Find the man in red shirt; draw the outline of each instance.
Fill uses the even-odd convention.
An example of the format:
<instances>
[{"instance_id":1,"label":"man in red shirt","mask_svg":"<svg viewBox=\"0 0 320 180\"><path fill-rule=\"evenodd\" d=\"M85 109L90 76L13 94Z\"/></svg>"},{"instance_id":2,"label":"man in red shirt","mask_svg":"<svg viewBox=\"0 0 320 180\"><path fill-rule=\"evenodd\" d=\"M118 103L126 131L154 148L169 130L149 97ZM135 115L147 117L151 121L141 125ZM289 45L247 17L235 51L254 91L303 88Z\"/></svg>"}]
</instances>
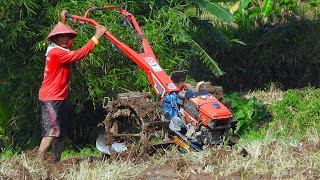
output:
<instances>
[{"instance_id":1,"label":"man in red shirt","mask_svg":"<svg viewBox=\"0 0 320 180\"><path fill-rule=\"evenodd\" d=\"M105 26L97 26L95 34L83 47L78 50L71 51L70 48L72 41L77 35L75 31L65 24L65 15L68 11L64 10L60 14L61 22L58 23L46 38L46 39L52 43L48 46L46 54L46 62L44 72L44 78L42 82L42 85L39 91L39 98L41 106L42 116L42 141L41 141L37 157L37 161L43 161L44 156L51 144L53 145L54 159L55 162L60 161L63 148L63 139L66 134L66 122L68 118L67 100L68 94L68 88L71 70L70 68L70 64L85 57L95 48L98 43L98 39L103 35L106 30Z\"/></svg>"}]
</instances>

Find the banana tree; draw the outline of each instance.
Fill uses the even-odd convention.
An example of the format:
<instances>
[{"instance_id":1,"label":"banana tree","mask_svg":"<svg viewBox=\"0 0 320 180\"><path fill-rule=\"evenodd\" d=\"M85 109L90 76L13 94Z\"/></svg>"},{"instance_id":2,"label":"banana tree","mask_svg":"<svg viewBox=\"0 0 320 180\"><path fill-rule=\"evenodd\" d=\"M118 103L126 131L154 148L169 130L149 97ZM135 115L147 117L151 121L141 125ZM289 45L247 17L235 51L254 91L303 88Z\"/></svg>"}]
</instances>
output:
<instances>
[{"instance_id":1,"label":"banana tree","mask_svg":"<svg viewBox=\"0 0 320 180\"><path fill-rule=\"evenodd\" d=\"M275 21L280 18L284 20L285 19L289 17L288 14L294 14L298 16L301 12L301 9L299 10L302 6L307 4L311 7L317 5L313 2L315 1L310 1L300 2L300 4L298 0L237 0L231 8L232 10L230 11L235 12L234 18L235 18L237 22L242 20L240 19L243 19L248 20L253 23L258 20L261 20L263 24L267 23L268 22Z\"/></svg>"},{"instance_id":2,"label":"banana tree","mask_svg":"<svg viewBox=\"0 0 320 180\"><path fill-rule=\"evenodd\" d=\"M203 43L201 39L200 40L196 34L200 34L207 33L206 37L212 40L216 44L223 46L230 46L232 40L228 39L228 37L223 34L213 23L224 23L229 24L233 23L235 19L234 19L232 14L228 8L228 4L233 4L236 0L215 0L211 1L207 0L186 0L187 5L187 9L194 8L195 13L191 13L186 10L186 14L187 13L191 21L192 30L188 31L189 37L188 42L192 48L199 52L200 58L204 64L211 69L211 71L216 77L223 75L224 73L218 66L217 62L210 55L208 51ZM203 19L202 15L214 17L214 20Z\"/></svg>"}]
</instances>

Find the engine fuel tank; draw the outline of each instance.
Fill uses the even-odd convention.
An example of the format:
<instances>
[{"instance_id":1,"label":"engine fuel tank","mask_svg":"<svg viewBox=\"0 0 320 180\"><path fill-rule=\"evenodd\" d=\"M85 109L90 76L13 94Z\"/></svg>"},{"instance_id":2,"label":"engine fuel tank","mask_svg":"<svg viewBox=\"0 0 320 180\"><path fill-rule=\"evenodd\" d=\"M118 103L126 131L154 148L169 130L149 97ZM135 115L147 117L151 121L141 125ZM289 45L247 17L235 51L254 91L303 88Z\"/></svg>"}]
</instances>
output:
<instances>
[{"instance_id":1,"label":"engine fuel tank","mask_svg":"<svg viewBox=\"0 0 320 180\"><path fill-rule=\"evenodd\" d=\"M217 123L222 125L227 122L227 118L228 119L233 116L232 115L228 108L227 108L217 99L214 96L210 95L200 95L198 96L186 99L185 105L186 117L187 120L194 125L201 123L206 126L208 126L208 125L212 119L220 119L223 121Z\"/></svg>"}]
</instances>

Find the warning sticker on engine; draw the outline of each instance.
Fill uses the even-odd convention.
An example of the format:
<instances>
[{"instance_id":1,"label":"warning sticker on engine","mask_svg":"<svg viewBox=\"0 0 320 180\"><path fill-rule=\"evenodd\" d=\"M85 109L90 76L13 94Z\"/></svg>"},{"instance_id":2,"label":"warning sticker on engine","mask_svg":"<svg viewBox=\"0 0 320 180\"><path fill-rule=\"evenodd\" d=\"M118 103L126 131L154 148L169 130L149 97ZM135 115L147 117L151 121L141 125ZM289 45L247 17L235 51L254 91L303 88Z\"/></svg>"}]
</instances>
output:
<instances>
[{"instance_id":1,"label":"warning sticker on engine","mask_svg":"<svg viewBox=\"0 0 320 180\"><path fill-rule=\"evenodd\" d=\"M144 58L155 72L163 71L161 67L159 65L154 59L153 57L146 57Z\"/></svg>"},{"instance_id":2,"label":"warning sticker on engine","mask_svg":"<svg viewBox=\"0 0 320 180\"><path fill-rule=\"evenodd\" d=\"M162 95L160 96L162 97L165 91L164 87L163 87L156 77L155 78L154 74L151 73L154 83L154 85L153 85L158 94Z\"/></svg>"}]
</instances>

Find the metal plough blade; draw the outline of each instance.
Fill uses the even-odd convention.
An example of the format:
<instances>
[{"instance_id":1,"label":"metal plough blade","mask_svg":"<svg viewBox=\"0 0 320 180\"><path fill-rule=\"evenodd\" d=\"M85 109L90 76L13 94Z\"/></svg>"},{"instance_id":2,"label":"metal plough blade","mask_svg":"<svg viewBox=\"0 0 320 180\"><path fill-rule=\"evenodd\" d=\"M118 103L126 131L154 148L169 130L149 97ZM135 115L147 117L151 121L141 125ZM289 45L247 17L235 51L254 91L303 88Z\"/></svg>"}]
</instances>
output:
<instances>
[{"instance_id":1,"label":"metal plough blade","mask_svg":"<svg viewBox=\"0 0 320 180\"><path fill-rule=\"evenodd\" d=\"M105 145L105 143L104 134L102 134L97 138L96 142L96 146L99 151L105 154L110 155L111 155L110 149L110 145ZM112 150L118 153L123 152L127 150L127 147L122 143L113 142L115 143L111 144L111 150Z\"/></svg>"}]
</instances>

